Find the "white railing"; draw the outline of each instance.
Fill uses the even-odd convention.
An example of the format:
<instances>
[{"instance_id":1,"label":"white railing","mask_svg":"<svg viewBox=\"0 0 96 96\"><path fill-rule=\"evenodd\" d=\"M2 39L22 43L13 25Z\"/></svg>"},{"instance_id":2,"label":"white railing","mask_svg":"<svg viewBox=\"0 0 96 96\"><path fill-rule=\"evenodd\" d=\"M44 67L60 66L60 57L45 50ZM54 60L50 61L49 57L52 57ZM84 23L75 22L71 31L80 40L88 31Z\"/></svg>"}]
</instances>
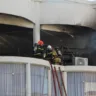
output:
<instances>
[{"instance_id":1,"label":"white railing","mask_svg":"<svg viewBox=\"0 0 96 96\"><path fill-rule=\"evenodd\" d=\"M44 60L32 58L18 57L5 57L7 56L3 57L1 55L0 60L0 87L1 85L0 90L0 95L2 96L6 96L4 95L9 96L42 96L40 95L44 96L46 93L46 96L50 95L49 94L48 88L50 88L47 86L51 84L48 84L48 80L49 72L48 74L50 67L49 62L48 62Z\"/></svg>"},{"instance_id":2,"label":"white railing","mask_svg":"<svg viewBox=\"0 0 96 96\"><path fill-rule=\"evenodd\" d=\"M2 96L38 96L54 96L54 89L52 85L53 85L52 80L51 70L49 62L44 60L34 58L20 57L2 56L0 58L0 94ZM58 73L58 76L60 76L58 71L59 67L60 67L63 74L63 77L66 89L68 94L68 96L79 96L79 94L80 93L81 95L80 96L85 96L83 94L90 94L90 93L83 91L85 90L84 87L88 86L91 84L92 87L94 87L93 85L95 84L96 86L96 67L94 66L69 66L53 65L53 67L55 66ZM60 96L60 93L58 88L57 89L58 96ZM57 82L56 85L57 88L58 86ZM90 88L87 90L91 90ZM71 92L71 94L69 93L68 92ZM96 89L95 87L94 91ZM62 87L62 82L61 85ZM75 79L75 83L74 81Z\"/></svg>"},{"instance_id":3,"label":"white railing","mask_svg":"<svg viewBox=\"0 0 96 96\"><path fill-rule=\"evenodd\" d=\"M42 2L71 2L78 3L91 4L96 4L96 1L94 0L95 1L87 0L42 0Z\"/></svg>"}]
</instances>

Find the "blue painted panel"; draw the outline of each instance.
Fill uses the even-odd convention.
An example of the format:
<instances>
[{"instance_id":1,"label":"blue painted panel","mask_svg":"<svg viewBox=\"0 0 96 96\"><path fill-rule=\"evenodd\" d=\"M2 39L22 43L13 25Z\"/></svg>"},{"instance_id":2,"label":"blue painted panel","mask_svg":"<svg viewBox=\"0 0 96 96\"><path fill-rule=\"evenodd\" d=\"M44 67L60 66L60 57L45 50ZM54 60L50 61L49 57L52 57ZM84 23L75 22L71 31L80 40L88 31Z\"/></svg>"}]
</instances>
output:
<instances>
[{"instance_id":1,"label":"blue painted panel","mask_svg":"<svg viewBox=\"0 0 96 96\"><path fill-rule=\"evenodd\" d=\"M25 96L26 85L25 78L25 65L21 64L0 64L0 96Z\"/></svg>"},{"instance_id":2,"label":"blue painted panel","mask_svg":"<svg viewBox=\"0 0 96 96\"><path fill-rule=\"evenodd\" d=\"M48 96L48 69L42 66L35 66L31 65L31 92L32 96Z\"/></svg>"},{"instance_id":3,"label":"blue painted panel","mask_svg":"<svg viewBox=\"0 0 96 96\"><path fill-rule=\"evenodd\" d=\"M96 83L96 73L92 73L94 72L90 73L76 72L68 72L67 77L67 90L68 96L85 96L84 93L84 89L85 85L84 87L85 82L91 82L89 83L94 82Z\"/></svg>"}]
</instances>

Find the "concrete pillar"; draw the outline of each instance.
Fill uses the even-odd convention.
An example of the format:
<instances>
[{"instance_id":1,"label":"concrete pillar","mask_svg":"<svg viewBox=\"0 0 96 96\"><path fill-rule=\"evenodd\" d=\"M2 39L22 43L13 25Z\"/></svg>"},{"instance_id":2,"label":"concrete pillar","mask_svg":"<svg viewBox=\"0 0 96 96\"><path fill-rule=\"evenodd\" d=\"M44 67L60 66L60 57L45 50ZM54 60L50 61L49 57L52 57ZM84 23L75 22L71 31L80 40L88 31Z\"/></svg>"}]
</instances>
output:
<instances>
[{"instance_id":1,"label":"concrete pillar","mask_svg":"<svg viewBox=\"0 0 96 96\"><path fill-rule=\"evenodd\" d=\"M51 83L52 85L51 80L51 69L49 69L48 72L48 96L52 96L51 93Z\"/></svg>"},{"instance_id":2,"label":"concrete pillar","mask_svg":"<svg viewBox=\"0 0 96 96\"><path fill-rule=\"evenodd\" d=\"M63 78L65 86L66 91L67 93L67 72L63 72ZM65 92L64 95L65 96Z\"/></svg>"},{"instance_id":3,"label":"concrete pillar","mask_svg":"<svg viewBox=\"0 0 96 96\"><path fill-rule=\"evenodd\" d=\"M33 34L33 44L38 42L40 39L40 24L36 23L34 27Z\"/></svg>"},{"instance_id":4,"label":"concrete pillar","mask_svg":"<svg viewBox=\"0 0 96 96\"><path fill-rule=\"evenodd\" d=\"M40 0L36 0L34 4L35 4L35 16L36 20L35 18L35 24L33 32L33 44L38 42L40 39Z\"/></svg>"},{"instance_id":5,"label":"concrete pillar","mask_svg":"<svg viewBox=\"0 0 96 96\"><path fill-rule=\"evenodd\" d=\"M30 63L29 63L27 64L26 65L26 96L31 96L31 74L30 67Z\"/></svg>"}]
</instances>

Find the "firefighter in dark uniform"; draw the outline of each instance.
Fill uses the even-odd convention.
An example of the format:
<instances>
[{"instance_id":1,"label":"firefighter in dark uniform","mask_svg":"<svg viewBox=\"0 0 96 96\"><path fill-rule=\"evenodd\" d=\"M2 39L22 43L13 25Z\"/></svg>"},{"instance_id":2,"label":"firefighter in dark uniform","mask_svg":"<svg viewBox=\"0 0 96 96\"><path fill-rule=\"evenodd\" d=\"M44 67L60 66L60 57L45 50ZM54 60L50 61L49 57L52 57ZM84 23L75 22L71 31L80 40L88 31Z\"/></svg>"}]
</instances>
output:
<instances>
[{"instance_id":1,"label":"firefighter in dark uniform","mask_svg":"<svg viewBox=\"0 0 96 96\"><path fill-rule=\"evenodd\" d=\"M39 58L43 58L44 56L43 57L44 53L44 46L43 48L44 43L41 39L40 41L37 42L39 43L35 43L34 46L34 57Z\"/></svg>"}]
</instances>

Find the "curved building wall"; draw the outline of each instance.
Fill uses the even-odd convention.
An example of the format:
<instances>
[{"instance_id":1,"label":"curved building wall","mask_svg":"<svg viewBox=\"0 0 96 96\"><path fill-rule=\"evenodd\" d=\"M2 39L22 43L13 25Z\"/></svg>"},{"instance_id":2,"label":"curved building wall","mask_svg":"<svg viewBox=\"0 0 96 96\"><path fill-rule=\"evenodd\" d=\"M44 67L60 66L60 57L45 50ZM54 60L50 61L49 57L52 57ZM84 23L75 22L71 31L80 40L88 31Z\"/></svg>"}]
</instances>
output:
<instances>
[{"instance_id":1,"label":"curved building wall","mask_svg":"<svg viewBox=\"0 0 96 96\"><path fill-rule=\"evenodd\" d=\"M33 22L37 25L44 24L61 24L76 25L85 26L96 29L95 27L96 23L96 10L91 6L86 4L71 2L51 1L50 0L46 2L42 0L41 2L37 0L38 1L28 0L13 0L15 1L11 0L7 1L5 0L1 0L0 3L0 13L4 13L16 16L19 16L29 20L32 22ZM24 22L21 21L23 25ZM8 20L12 21L11 19ZM20 23L19 21L18 24ZM26 25L27 27L27 24Z\"/></svg>"},{"instance_id":2,"label":"curved building wall","mask_svg":"<svg viewBox=\"0 0 96 96\"><path fill-rule=\"evenodd\" d=\"M11 95L9 96L23 96L21 95L26 96L51 96L52 93L52 96L55 96L55 93L53 83L54 85L51 70L51 68L49 62L44 60L32 58L22 57L17 57L7 56L9 57L4 56L0 56L0 86L1 84L0 91L0 95L5 96L5 95L7 96ZM57 70L60 83L62 91L63 92L64 92L60 75L59 68L61 68L62 74L64 80L65 86L68 96L96 96L93 94L96 94L96 67L90 66L67 66L55 65L56 69ZM60 91L58 85L56 75L55 77L56 87L57 91L56 91L58 96L60 96ZM52 87L52 91L51 89ZM54 65L53 66L54 68Z\"/></svg>"},{"instance_id":3,"label":"curved building wall","mask_svg":"<svg viewBox=\"0 0 96 96\"><path fill-rule=\"evenodd\" d=\"M96 22L95 20L96 16L96 12L95 9L93 9L90 5L84 4L74 3L70 2L66 2L60 3L59 1L57 2L53 1L55 2L45 2L41 3L40 23L43 24L62 24L77 25L90 27L95 29Z\"/></svg>"},{"instance_id":4,"label":"curved building wall","mask_svg":"<svg viewBox=\"0 0 96 96\"><path fill-rule=\"evenodd\" d=\"M0 95L5 96L5 95L8 96L42 96L40 95L44 96L48 96L49 93L48 92L49 85L48 84L48 80L49 82L48 77L49 75L48 71L50 68L49 63L47 61L39 59L32 58L18 57L12 57L8 56L10 57L0 57L0 87L1 85L0 90Z\"/></svg>"},{"instance_id":5,"label":"curved building wall","mask_svg":"<svg viewBox=\"0 0 96 96\"><path fill-rule=\"evenodd\" d=\"M0 14L0 24L13 25L23 27L30 28L34 28L34 23L30 21L27 19L17 16L6 14Z\"/></svg>"},{"instance_id":6,"label":"curved building wall","mask_svg":"<svg viewBox=\"0 0 96 96\"><path fill-rule=\"evenodd\" d=\"M32 21L35 22L34 16L35 18L34 14L34 10L33 12L34 8L34 2L31 0L13 0L15 1L11 0L6 1L8 0L0 0L0 13L4 13L18 16L23 17Z\"/></svg>"}]
</instances>

